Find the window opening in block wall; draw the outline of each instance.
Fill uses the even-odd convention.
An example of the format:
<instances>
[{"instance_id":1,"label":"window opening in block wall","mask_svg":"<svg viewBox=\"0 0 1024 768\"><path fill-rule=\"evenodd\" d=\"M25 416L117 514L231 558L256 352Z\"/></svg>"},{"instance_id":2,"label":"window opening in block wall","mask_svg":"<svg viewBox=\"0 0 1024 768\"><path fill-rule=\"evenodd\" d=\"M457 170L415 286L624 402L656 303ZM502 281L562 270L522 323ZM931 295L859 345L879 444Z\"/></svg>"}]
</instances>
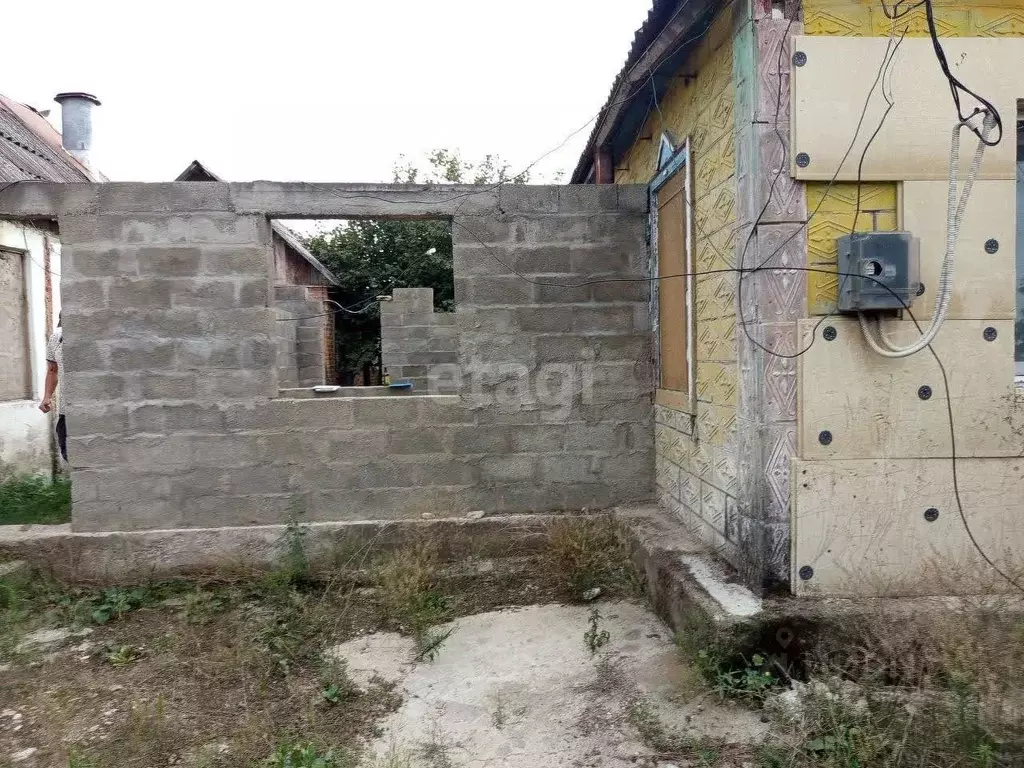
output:
<instances>
[{"instance_id":1,"label":"window opening in block wall","mask_svg":"<svg viewBox=\"0 0 1024 768\"><path fill-rule=\"evenodd\" d=\"M280 322L279 349L279 379L281 388L312 386L318 384L349 386L411 385L416 391L426 391L428 368L432 362L452 362L454 354L454 324L442 315L455 312L451 222L444 220L402 219L362 219L275 223L275 229L285 229L295 237L296 244L275 236L275 303L279 313L294 315L294 322ZM380 298L406 288L430 288L434 295L424 303L425 292L399 294L383 313ZM390 325L382 342L382 322ZM320 312L310 311L318 301ZM318 371L323 373L319 381L313 380ZM433 326L450 326L446 332Z\"/></svg>"},{"instance_id":2,"label":"window opening in block wall","mask_svg":"<svg viewBox=\"0 0 1024 768\"><path fill-rule=\"evenodd\" d=\"M657 293L659 380L657 398L659 403L693 414L695 380L694 373L692 216L692 177L689 138L677 146L673 154L666 150L675 141L667 134L662 137L658 172L650 185L652 220L652 247L657 275Z\"/></svg>"}]
</instances>

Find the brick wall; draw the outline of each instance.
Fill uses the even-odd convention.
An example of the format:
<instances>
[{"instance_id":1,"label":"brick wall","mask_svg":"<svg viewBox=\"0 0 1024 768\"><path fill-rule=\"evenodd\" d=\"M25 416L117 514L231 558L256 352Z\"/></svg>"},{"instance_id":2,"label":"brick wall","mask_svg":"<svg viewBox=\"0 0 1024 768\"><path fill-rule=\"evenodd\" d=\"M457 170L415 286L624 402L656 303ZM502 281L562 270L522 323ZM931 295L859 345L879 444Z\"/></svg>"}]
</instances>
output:
<instances>
[{"instance_id":1,"label":"brick wall","mask_svg":"<svg viewBox=\"0 0 1024 768\"><path fill-rule=\"evenodd\" d=\"M458 362L457 336L454 313L438 313L433 310L433 290L429 288L398 288L393 290L391 301L380 303L382 361L393 381L410 380L417 391L428 391L434 394L452 394L442 388L443 381L436 377L431 381L430 372L440 366L448 366Z\"/></svg>"},{"instance_id":2,"label":"brick wall","mask_svg":"<svg viewBox=\"0 0 1024 768\"><path fill-rule=\"evenodd\" d=\"M646 200L643 189L607 187L515 187L471 192L494 205L462 199L454 223L457 359L436 372L442 386L458 394L373 398L278 399L278 313L270 298L273 255L266 215L281 215L281 206L252 214L254 186L204 184L201 193L180 185L105 185L86 201L84 213L65 209L58 215L65 246L64 274L70 449L74 470L73 528L81 531L257 524L281 521L301 510L307 520L382 519L483 510L501 512L603 507L653 496L653 435L644 232ZM339 198L312 200L307 215L324 214ZM381 204L388 214L416 213L420 192L411 206ZM558 286L587 280L603 281L576 288ZM237 187L246 197L244 206L230 196Z\"/></svg>"},{"instance_id":3,"label":"brick wall","mask_svg":"<svg viewBox=\"0 0 1024 768\"><path fill-rule=\"evenodd\" d=\"M327 351L333 349L333 320L330 309L319 296L323 288L295 285L276 285L274 289L275 307L277 311L278 367L279 388L308 387L327 383Z\"/></svg>"}]
</instances>

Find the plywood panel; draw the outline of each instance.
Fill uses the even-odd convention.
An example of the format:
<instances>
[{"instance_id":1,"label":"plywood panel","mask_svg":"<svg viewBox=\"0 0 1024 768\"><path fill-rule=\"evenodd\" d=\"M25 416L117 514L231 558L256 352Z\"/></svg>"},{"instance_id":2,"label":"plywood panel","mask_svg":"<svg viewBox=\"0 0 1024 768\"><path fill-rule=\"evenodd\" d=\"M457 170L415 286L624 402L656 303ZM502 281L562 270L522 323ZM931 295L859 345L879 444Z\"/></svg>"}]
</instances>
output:
<instances>
[{"instance_id":1,"label":"plywood panel","mask_svg":"<svg viewBox=\"0 0 1024 768\"><path fill-rule=\"evenodd\" d=\"M660 277L687 275L670 279L663 279L659 286L659 326L661 373L660 388L685 393L689 392L687 287L690 281L686 252L686 196L685 171L676 173L658 193L658 264Z\"/></svg>"},{"instance_id":2,"label":"plywood panel","mask_svg":"<svg viewBox=\"0 0 1024 768\"><path fill-rule=\"evenodd\" d=\"M1015 268L1015 204L1016 182L1012 180L977 181L966 210L959 237L954 270L954 287L949 316L958 319L1013 319L1015 315L1015 294L1013 277ZM925 286L925 294L914 302L913 311L918 320L932 316L946 238L946 203L948 184L944 181L906 182L903 187L903 228L921 239L921 278ZM999 246L995 254L986 253L985 243L994 238Z\"/></svg>"},{"instance_id":3,"label":"plywood panel","mask_svg":"<svg viewBox=\"0 0 1024 768\"><path fill-rule=\"evenodd\" d=\"M805 169L792 165L793 174L801 180L829 180L841 166L839 180L855 180L862 149L880 121L886 105L877 87L860 132L845 163L841 163L851 143L865 101L880 68L889 38L822 37L796 36L792 49L807 54L807 64L793 69L792 157L807 152L811 162ZM925 180L948 178L951 131L957 118L947 82L941 72L930 39L908 38L901 44L892 69L892 90L896 104L865 158L863 180ZM947 57L960 79L994 103L1001 113L1007 133L999 146L987 150L980 177L991 179L1014 179L1015 167L1014 124L1017 98L1021 95L1018 79L1007 74L1018 71L1024 56L1024 38L949 38L943 41ZM961 163L965 174L977 141L964 134Z\"/></svg>"},{"instance_id":4,"label":"plywood panel","mask_svg":"<svg viewBox=\"0 0 1024 768\"><path fill-rule=\"evenodd\" d=\"M867 347L856 319L830 318L818 329L816 340L799 360L799 455L807 459L904 458L937 458L951 456L951 446L945 393L938 365L927 350L908 358L892 360L877 355ZM1013 383L1013 321L948 320L933 344L948 373L959 456L1018 456L1024 453L1024 404ZM887 321L887 335L902 347L919 336L911 321ZM801 322L801 349L808 346L817 320L805 320ZM984 328L991 326L997 330L997 338L990 342L983 339ZM838 332L834 341L826 341L822 335L825 327L832 327ZM918 396L920 387L931 387L931 397L925 401ZM831 444L823 445L819 439L822 431L831 432Z\"/></svg>"},{"instance_id":5,"label":"plywood panel","mask_svg":"<svg viewBox=\"0 0 1024 768\"><path fill-rule=\"evenodd\" d=\"M951 462L947 459L903 460L793 461L792 478L793 591L799 595L882 596L978 594L1014 591L982 558L970 541L954 500ZM1024 570L1024 458L964 459L956 464L965 517L984 554L1019 582ZM927 509L937 509L938 517L931 523L924 515Z\"/></svg>"}]
</instances>

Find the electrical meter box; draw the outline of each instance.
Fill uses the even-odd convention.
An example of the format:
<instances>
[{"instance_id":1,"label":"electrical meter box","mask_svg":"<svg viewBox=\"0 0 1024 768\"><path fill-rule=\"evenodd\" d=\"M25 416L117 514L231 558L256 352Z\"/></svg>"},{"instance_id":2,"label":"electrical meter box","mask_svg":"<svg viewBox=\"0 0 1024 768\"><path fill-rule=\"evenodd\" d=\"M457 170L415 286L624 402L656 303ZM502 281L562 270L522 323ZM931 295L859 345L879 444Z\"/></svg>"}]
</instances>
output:
<instances>
[{"instance_id":1,"label":"electrical meter box","mask_svg":"<svg viewBox=\"0 0 1024 768\"><path fill-rule=\"evenodd\" d=\"M839 312L861 312L877 310L898 310L911 305L914 298L923 292L919 277L919 240L906 232L860 232L838 238L838 256Z\"/></svg>"}]
</instances>

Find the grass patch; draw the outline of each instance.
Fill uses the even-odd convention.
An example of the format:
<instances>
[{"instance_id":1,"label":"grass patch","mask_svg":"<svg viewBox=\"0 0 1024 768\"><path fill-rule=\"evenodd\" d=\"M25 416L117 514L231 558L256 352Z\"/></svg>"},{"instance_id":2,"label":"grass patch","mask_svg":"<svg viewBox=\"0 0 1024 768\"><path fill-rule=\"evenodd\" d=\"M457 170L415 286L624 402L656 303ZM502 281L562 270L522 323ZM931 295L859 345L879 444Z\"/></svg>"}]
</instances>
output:
<instances>
[{"instance_id":1,"label":"grass patch","mask_svg":"<svg viewBox=\"0 0 1024 768\"><path fill-rule=\"evenodd\" d=\"M70 522L71 508L71 483L63 478L52 479L38 475L16 475L0 482L0 525L27 524L61 524Z\"/></svg>"},{"instance_id":2,"label":"grass patch","mask_svg":"<svg viewBox=\"0 0 1024 768\"><path fill-rule=\"evenodd\" d=\"M590 591L599 588L603 593L639 595L643 590L643 583L631 559L631 554L623 526L611 514L589 517L564 517L551 522L547 532L547 565L560 579L577 601Z\"/></svg>"}]
</instances>

